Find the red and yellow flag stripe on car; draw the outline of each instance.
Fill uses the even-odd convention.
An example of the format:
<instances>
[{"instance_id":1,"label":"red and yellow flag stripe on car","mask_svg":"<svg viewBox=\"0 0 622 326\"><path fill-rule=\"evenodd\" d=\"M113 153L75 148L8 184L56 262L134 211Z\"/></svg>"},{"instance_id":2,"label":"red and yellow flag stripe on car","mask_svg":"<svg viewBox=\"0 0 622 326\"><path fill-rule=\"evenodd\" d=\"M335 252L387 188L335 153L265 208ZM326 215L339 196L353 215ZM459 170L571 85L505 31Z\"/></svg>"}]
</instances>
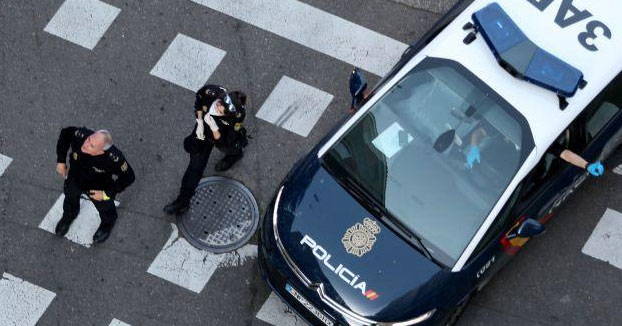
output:
<instances>
[{"instance_id":1,"label":"red and yellow flag stripe on car","mask_svg":"<svg viewBox=\"0 0 622 326\"><path fill-rule=\"evenodd\" d=\"M368 298L366 299L372 300L372 301L378 298L379 297L377 293L376 292L372 290L367 290L364 295Z\"/></svg>"}]
</instances>

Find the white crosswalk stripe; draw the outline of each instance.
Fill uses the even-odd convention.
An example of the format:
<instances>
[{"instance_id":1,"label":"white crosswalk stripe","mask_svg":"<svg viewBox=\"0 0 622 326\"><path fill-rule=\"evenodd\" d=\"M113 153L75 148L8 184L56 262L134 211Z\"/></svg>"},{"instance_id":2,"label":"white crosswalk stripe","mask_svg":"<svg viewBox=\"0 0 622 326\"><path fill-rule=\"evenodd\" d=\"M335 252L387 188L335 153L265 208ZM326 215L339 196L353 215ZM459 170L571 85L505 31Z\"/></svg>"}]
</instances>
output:
<instances>
[{"instance_id":1,"label":"white crosswalk stripe","mask_svg":"<svg viewBox=\"0 0 622 326\"><path fill-rule=\"evenodd\" d=\"M622 269L622 213L616 211L608 208L597 225L592 234L581 251L585 254L607 262L616 267Z\"/></svg>"},{"instance_id":2,"label":"white crosswalk stripe","mask_svg":"<svg viewBox=\"0 0 622 326\"><path fill-rule=\"evenodd\" d=\"M257 256L257 247L254 245L248 245L232 253L220 254L215 254L197 249L181 237L176 226L172 224L173 230L168 240L148 269L148 273L156 276L194 292L200 293L218 267L227 267L241 265L247 260Z\"/></svg>"},{"instance_id":3,"label":"white crosswalk stripe","mask_svg":"<svg viewBox=\"0 0 622 326\"><path fill-rule=\"evenodd\" d=\"M226 52L210 45L194 39L179 33L151 71L150 74L195 92L203 86L218 66L226 54Z\"/></svg>"},{"instance_id":4,"label":"white crosswalk stripe","mask_svg":"<svg viewBox=\"0 0 622 326\"><path fill-rule=\"evenodd\" d=\"M615 168L614 168L613 172L619 175L622 175L622 164L620 165Z\"/></svg>"},{"instance_id":5,"label":"white crosswalk stripe","mask_svg":"<svg viewBox=\"0 0 622 326\"><path fill-rule=\"evenodd\" d=\"M117 319L113 319L109 326L131 326L131 325Z\"/></svg>"},{"instance_id":6,"label":"white crosswalk stripe","mask_svg":"<svg viewBox=\"0 0 622 326\"><path fill-rule=\"evenodd\" d=\"M11 164L12 160L10 157L0 154L0 176L2 176L10 164Z\"/></svg>"},{"instance_id":7,"label":"white crosswalk stripe","mask_svg":"<svg viewBox=\"0 0 622 326\"><path fill-rule=\"evenodd\" d=\"M255 317L274 326L307 326L307 324L291 311L280 299L274 292L272 292Z\"/></svg>"},{"instance_id":8,"label":"white crosswalk stripe","mask_svg":"<svg viewBox=\"0 0 622 326\"><path fill-rule=\"evenodd\" d=\"M35 326L55 297L55 293L30 283L12 275L4 272L0 281L0 326Z\"/></svg>"},{"instance_id":9,"label":"white crosswalk stripe","mask_svg":"<svg viewBox=\"0 0 622 326\"><path fill-rule=\"evenodd\" d=\"M333 99L332 95L286 76L283 76L257 113L257 117L300 135L306 137L310 132L325 110Z\"/></svg>"},{"instance_id":10,"label":"white crosswalk stripe","mask_svg":"<svg viewBox=\"0 0 622 326\"><path fill-rule=\"evenodd\" d=\"M398 60L408 46L393 39L301 2L293 0L190 0L192 1L278 35L287 39L378 75L385 75Z\"/></svg>"},{"instance_id":11,"label":"white crosswalk stripe","mask_svg":"<svg viewBox=\"0 0 622 326\"><path fill-rule=\"evenodd\" d=\"M99 226L101 221L97 210L91 201L86 199L80 198L80 212L76 219L72 223L70 228L65 237L71 241L88 248L93 244L92 238L94 234ZM62 217L63 211L63 202L65 197L62 193L53 206L46 215L38 227L51 233L55 233L55 227ZM115 205L119 207L119 202L115 201Z\"/></svg>"},{"instance_id":12,"label":"white crosswalk stripe","mask_svg":"<svg viewBox=\"0 0 622 326\"><path fill-rule=\"evenodd\" d=\"M96 0L66 0L49 22L44 29L44 31L91 50L94 48L121 11L120 9L103 2Z\"/></svg>"}]
</instances>

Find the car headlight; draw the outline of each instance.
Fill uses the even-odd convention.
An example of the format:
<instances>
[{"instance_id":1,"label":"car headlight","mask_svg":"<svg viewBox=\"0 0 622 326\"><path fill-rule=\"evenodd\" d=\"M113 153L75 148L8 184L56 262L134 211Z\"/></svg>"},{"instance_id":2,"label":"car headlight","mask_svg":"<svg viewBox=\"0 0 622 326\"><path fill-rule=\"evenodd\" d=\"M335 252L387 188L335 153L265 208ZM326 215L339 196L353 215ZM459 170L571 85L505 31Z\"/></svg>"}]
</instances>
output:
<instances>
[{"instance_id":1,"label":"car headlight","mask_svg":"<svg viewBox=\"0 0 622 326\"><path fill-rule=\"evenodd\" d=\"M412 319L406 321L393 323L380 323L377 325L382 326L409 326L418 324L428 319L435 313L436 309L434 309L429 311L424 314Z\"/></svg>"}]
</instances>

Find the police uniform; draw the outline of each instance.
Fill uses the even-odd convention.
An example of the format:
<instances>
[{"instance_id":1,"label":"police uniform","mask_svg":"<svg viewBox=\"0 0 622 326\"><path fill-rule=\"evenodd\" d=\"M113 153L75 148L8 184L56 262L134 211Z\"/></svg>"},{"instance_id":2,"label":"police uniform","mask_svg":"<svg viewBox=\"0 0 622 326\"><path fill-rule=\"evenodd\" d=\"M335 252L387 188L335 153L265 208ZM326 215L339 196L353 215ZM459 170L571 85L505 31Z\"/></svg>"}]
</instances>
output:
<instances>
[{"instance_id":1,"label":"police uniform","mask_svg":"<svg viewBox=\"0 0 622 326\"><path fill-rule=\"evenodd\" d=\"M63 216L57 227L57 234L63 235L71 222L77 217L80 209L80 197L83 193L89 196L89 190L100 190L105 192L105 198L101 201L91 200L99 213L102 222L96 236L103 231L109 233L118 216L114 202L116 196L135 181L135 175L133 170L122 154L114 145L101 155L93 156L82 152L81 148L85 140L95 132L86 128L68 127L62 129L57 144L57 163L66 163L67 154L70 149L70 160L68 174L64 184L64 191L65 197L63 205ZM101 241L105 240L107 235Z\"/></svg>"},{"instance_id":2,"label":"police uniform","mask_svg":"<svg viewBox=\"0 0 622 326\"><path fill-rule=\"evenodd\" d=\"M185 147L190 154L190 161L182 179L182 183L179 196L176 201L164 208L164 210L169 213L178 212L179 207L186 207L194 194L197 186L202 176L212 150L214 146L225 153L225 157L216 165L218 171L218 166L224 164L230 166L242 157L242 145L240 141L244 136L240 132L242 123L245 117L245 107L241 105L237 105L234 112L229 112L223 116L211 115L218 127L221 136L218 140L214 140L213 133L209 131L209 127L202 119L198 122L203 124L205 132L205 140L201 141L194 137L198 124L194 127L191 135L186 139L194 143L193 149L189 150L190 145ZM228 96L225 88L215 85L205 85L197 92L194 108L195 116L198 116L197 111L203 111L204 116L209 114L209 109L215 100L221 100Z\"/></svg>"}]
</instances>

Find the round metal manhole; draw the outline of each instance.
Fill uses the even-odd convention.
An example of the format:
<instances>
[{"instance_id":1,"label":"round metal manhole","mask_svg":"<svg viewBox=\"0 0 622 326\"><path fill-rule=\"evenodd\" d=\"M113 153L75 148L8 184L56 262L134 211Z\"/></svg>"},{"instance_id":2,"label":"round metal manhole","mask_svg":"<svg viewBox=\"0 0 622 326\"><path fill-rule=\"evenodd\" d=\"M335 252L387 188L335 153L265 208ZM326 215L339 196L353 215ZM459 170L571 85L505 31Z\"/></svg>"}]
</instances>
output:
<instances>
[{"instance_id":1,"label":"round metal manhole","mask_svg":"<svg viewBox=\"0 0 622 326\"><path fill-rule=\"evenodd\" d=\"M228 252L240 248L252 237L258 226L259 218L258 204L250 191L241 183L235 180L223 177L209 177L201 180L191 201L189 212L179 217L179 227L185 238L194 246L200 249L218 253Z\"/></svg>"}]
</instances>

